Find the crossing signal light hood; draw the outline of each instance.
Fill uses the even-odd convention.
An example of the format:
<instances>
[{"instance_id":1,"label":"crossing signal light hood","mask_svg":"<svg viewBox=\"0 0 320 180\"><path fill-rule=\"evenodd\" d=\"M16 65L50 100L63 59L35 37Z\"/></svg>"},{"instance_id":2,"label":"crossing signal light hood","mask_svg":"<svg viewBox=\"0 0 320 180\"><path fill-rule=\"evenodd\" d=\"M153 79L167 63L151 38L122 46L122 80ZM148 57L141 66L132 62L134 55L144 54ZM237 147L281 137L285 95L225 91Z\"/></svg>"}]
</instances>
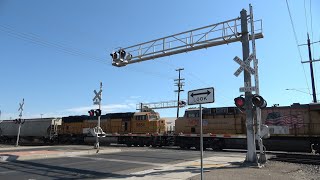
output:
<instances>
[{"instance_id":1,"label":"crossing signal light hood","mask_svg":"<svg viewBox=\"0 0 320 180\"><path fill-rule=\"evenodd\" d=\"M255 94L254 96L253 94L252 101L253 105L262 109L266 107L267 106L267 102L266 101L262 96Z\"/></svg>"},{"instance_id":2,"label":"crossing signal light hood","mask_svg":"<svg viewBox=\"0 0 320 180\"><path fill-rule=\"evenodd\" d=\"M95 111L93 109L89 111L88 110L89 116L94 116Z\"/></svg>"}]
</instances>

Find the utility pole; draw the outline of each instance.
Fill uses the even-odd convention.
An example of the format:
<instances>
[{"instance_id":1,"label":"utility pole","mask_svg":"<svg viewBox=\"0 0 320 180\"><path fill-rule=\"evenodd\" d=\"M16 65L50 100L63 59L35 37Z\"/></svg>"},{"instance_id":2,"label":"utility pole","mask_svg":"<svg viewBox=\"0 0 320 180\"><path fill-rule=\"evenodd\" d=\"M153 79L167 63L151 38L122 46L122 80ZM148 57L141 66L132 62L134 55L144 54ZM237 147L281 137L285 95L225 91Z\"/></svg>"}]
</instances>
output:
<instances>
[{"instance_id":1,"label":"utility pole","mask_svg":"<svg viewBox=\"0 0 320 180\"><path fill-rule=\"evenodd\" d=\"M317 103L316 92L314 78L313 66L312 62L320 61L320 59L317 60L313 59L312 60L311 48L311 44L318 43L320 42L320 41L314 42L310 43L309 33L307 33L307 44L302 44L298 46L306 45L308 46L308 50L309 60L307 61L303 61L300 63L310 63L310 70L312 86L313 103Z\"/></svg>"},{"instance_id":2,"label":"utility pole","mask_svg":"<svg viewBox=\"0 0 320 180\"><path fill-rule=\"evenodd\" d=\"M246 111L246 116L247 136L247 149L248 149L246 157L246 162L255 163L257 163L256 148L255 141L255 137L253 119L253 114L252 97L252 93L250 92L245 92L245 96L246 108L245 113ZM243 60L246 60L249 56L249 42L248 27L247 12L244 8L240 13L241 17L241 40L242 44ZM251 87L251 74L246 69L244 72L244 85L247 86Z\"/></svg>"},{"instance_id":3,"label":"utility pole","mask_svg":"<svg viewBox=\"0 0 320 180\"><path fill-rule=\"evenodd\" d=\"M312 57L310 43L309 33L307 34L308 38L307 43L308 43L309 59L310 63L310 67L311 77L312 85L313 99L313 103L317 103L316 92L315 88L314 75L312 61Z\"/></svg>"},{"instance_id":4,"label":"utility pole","mask_svg":"<svg viewBox=\"0 0 320 180\"><path fill-rule=\"evenodd\" d=\"M177 88L179 89L174 91L178 93L177 108L177 118L179 118L179 114L180 102L180 92L185 91L181 88L184 86L184 82L181 82L186 79L182 78L181 77L181 71L185 69L184 68L180 68L175 70L180 72L179 73L178 79L173 80L175 81L179 81L176 83L175 82L175 86L179 87Z\"/></svg>"}]
</instances>

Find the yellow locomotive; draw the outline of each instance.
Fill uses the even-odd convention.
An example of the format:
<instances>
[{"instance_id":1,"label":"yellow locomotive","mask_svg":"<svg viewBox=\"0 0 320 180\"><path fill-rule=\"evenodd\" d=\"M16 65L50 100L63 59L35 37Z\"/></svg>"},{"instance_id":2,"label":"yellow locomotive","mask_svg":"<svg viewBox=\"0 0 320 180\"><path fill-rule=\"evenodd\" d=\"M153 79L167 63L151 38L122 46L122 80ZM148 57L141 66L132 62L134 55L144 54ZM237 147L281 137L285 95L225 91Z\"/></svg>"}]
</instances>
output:
<instances>
[{"instance_id":1,"label":"yellow locomotive","mask_svg":"<svg viewBox=\"0 0 320 180\"><path fill-rule=\"evenodd\" d=\"M129 146L134 145L153 145L160 144L153 139L157 139L152 137L157 137L166 133L165 120L160 118L159 113L156 112L150 109L140 112L131 113L133 112L119 113L110 113L101 116L101 121L100 126L106 136L106 139L101 138L101 142L106 142L107 144L111 142L120 142ZM79 143L85 140L89 142L94 140L94 134L90 134L90 129L97 127L97 117L83 116L71 116L63 118L63 122L59 130L59 142L68 142Z\"/></svg>"}]
</instances>

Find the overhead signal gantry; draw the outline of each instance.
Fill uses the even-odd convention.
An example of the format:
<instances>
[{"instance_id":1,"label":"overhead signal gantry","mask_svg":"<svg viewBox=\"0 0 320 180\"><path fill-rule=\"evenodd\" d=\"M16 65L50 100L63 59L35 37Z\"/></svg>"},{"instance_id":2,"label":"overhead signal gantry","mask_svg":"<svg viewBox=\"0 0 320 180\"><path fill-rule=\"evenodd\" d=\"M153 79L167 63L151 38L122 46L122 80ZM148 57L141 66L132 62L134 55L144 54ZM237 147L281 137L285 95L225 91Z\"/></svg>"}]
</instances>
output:
<instances>
[{"instance_id":1,"label":"overhead signal gantry","mask_svg":"<svg viewBox=\"0 0 320 180\"><path fill-rule=\"evenodd\" d=\"M154 59L191 51L237 42L241 41L242 47L243 61L245 61L241 67L244 72L244 87L246 107L245 107L247 130L247 149L246 162L258 164L255 141L255 126L257 125L258 135L257 134L260 149L259 162L265 160L265 155L262 142L261 133L261 112L259 107L256 107L256 116L257 124L255 124L254 123L252 99L252 91L255 91L258 96L259 94L258 62L256 58L255 41L257 39L263 38L262 27L262 20L253 21L253 15L252 7L250 4L250 12L249 16L244 8L240 13L240 17L214 24L168 36L139 44L123 48L117 48L110 54L112 58L112 66L121 67L131 64ZM250 72L250 60L249 62L250 51L249 40L252 40L252 56L254 67L254 71ZM255 88L251 84L251 74L254 75ZM249 33L248 24L251 26L251 34Z\"/></svg>"},{"instance_id":2,"label":"overhead signal gantry","mask_svg":"<svg viewBox=\"0 0 320 180\"><path fill-rule=\"evenodd\" d=\"M240 17L215 24L195 29L172 35L150 41L127 47L123 48L118 48L110 54L112 57L112 65L119 67L125 66L129 64L145 61L158 58L172 55L201 49L241 41L241 18ZM263 38L262 29L262 20L254 21L256 27L261 27L256 29L254 33L255 39ZM251 35L249 38L252 39Z\"/></svg>"}]
</instances>

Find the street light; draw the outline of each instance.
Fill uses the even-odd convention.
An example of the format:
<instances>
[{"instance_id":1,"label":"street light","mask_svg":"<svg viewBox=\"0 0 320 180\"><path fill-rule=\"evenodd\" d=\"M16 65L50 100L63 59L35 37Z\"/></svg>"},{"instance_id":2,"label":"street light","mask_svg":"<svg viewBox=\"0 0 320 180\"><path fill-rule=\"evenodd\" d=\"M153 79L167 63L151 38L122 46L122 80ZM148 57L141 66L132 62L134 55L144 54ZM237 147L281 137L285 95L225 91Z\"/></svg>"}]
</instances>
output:
<instances>
[{"instance_id":1,"label":"street light","mask_svg":"<svg viewBox=\"0 0 320 180\"><path fill-rule=\"evenodd\" d=\"M287 90L291 90L296 91L310 95L313 95L307 92L302 91L297 89L292 88L290 89L284 89Z\"/></svg>"}]
</instances>

